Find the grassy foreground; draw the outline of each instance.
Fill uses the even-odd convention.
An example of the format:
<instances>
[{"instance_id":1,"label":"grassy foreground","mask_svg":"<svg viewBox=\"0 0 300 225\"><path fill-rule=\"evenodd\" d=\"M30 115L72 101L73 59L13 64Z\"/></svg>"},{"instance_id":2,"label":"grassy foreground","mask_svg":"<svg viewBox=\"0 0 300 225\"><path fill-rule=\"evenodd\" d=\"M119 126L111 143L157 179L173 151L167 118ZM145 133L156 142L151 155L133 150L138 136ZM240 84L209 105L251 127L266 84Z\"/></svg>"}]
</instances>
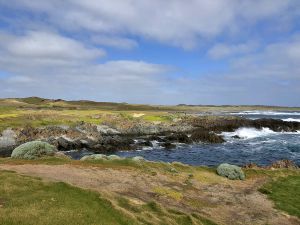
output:
<instances>
[{"instance_id":1,"label":"grassy foreground","mask_svg":"<svg viewBox=\"0 0 300 225\"><path fill-rule=\"evenodd\" d=\"M62 182L56 182L44 181L40 178L22 175L9 171L0 170L0 224L11 225L17 225L21 224L30 225L87 225L91 224L96 225L118 225L159 224L164 225L168 224L173 225L217 225L210 220L203 217L196 213L187 214L176 210L164 207L155 201L151 201L141 204L133 204L125 197L120 196L114 197L103 196L97 192L79 188ZM144 170L148 167L126 160L106 162L102 161L96 162L77 162L72 160L52 158L47 158L33 161L27 160L21 160L1 159L0 164L21 165L37 165L41 164L54 166L66 164L77 165L83 166L87 168L94 166L102 168L112 168L117 169L132 168ZM162 164L158 164L155 169L168 171L168 166Z\"/></svg>"},{"instance_id":2,"label":"grassy foreground","mask_svg":"<svg viewBox=\"0 0 300 225\"><path fill-rule=\"evenodd\" d=\"M300 192L300 170L290 170L286 169L278 170L246 169L246 181L233 181L217 176L214 169L202 167L194 167L177 163L135 162L129 159L119 160L79 161L50 157L37 160L17 160L6 158L0 160L0 224L15 225L19 224L40 225L60 225L75 224L82 225L97 224L105 225L116 224L193 225L238 224L240 220L248 224L279 224L271 220L277 221L283 218L281 224L297 224L300 220L294 218L292 223L278 211L274 210L271 204L264 205L265 197L261 193L257 197L258 190L268 195L278 209L300 218L299 198ZM258 185L262 180L264 185ZM17 173L6 170L17 171ZM128 183L130 188L126 189ZM249 216L249 220L245 219Z\"/></svg>"},{"instance_id":3,"label":"grassy foreground","mask_svg":"<svg viewBox=\"0 0 300 225\"><path fill-rule=\"evenodd\" d=\"M71 186L61 182L55 183L46 183L36 178L28 177L9 172L0 172L0 181L1 185L0 189L1 195L0 202L1 206L0 211L0 224L14 225L23 224L41 225L52 224L75 224L101 224L105 225L110 224L137 224L130 218L114 208L110 202L105 199L101 198L99 194Z\"/></svg>"}]
</instances>

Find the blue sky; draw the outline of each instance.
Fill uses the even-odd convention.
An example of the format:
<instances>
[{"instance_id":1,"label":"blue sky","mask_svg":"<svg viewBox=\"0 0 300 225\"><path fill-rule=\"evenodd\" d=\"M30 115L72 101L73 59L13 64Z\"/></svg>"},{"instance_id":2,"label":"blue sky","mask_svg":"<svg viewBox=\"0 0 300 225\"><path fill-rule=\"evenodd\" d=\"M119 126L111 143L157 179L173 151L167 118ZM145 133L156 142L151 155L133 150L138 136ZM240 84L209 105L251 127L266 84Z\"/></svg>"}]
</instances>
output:
<instances>
[{"instance_id":1,"label":"blue sky","mask_svg":"<svg viewBox=\"0 0 300 225\"><path fill-rule=\"evenodd\" d=\"M0 0L0 97L14 97L37 96L49 98L82 99L136 103L165 104L252 104L300 106L300 2L296 0L192 0L188 1L174 0L161 1L157 0L116 0L112 1L96 0L54 0L50 1L14 0L6 1Z\"/></svg>"}]
</instances>

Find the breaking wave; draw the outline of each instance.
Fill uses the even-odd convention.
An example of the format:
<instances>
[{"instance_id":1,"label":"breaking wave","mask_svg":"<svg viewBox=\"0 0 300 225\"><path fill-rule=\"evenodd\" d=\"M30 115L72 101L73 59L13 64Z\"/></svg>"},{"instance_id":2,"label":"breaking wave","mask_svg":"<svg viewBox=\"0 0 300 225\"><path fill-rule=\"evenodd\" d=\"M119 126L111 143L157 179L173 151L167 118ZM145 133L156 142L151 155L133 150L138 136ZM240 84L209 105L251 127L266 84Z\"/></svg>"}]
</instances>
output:
<instances>
[{"instance_id":1,"label":"breaking wave","mask_svg":"<svg viewBox=\"0 0 300 225\"><path fill-rule=\"evenodd\" d=\"M240 128L233 132L223 132L222 134L226 139L233 138L238 137L236 138L246 139L250 139L255 138L268 136L272 135L283 134L283 133L288 134L300 134L300 132L299 131L295 132L275 132L268 128L257 129L253 128Z\"/></svg>"},{"instance_id":2,"label":"breaking wave","mask_svg":"<svg viewBox=\"0 0 300 225\"><path fill-rule=\"evenodd\" d=\"M288 112L272 111L242 111L240 112L232 112L229 114L234 115L259 115L276 116L285 116L287 115L294 116L292 115L296 116L300 116L300 112Z\"/></svg>"}]
</instances>

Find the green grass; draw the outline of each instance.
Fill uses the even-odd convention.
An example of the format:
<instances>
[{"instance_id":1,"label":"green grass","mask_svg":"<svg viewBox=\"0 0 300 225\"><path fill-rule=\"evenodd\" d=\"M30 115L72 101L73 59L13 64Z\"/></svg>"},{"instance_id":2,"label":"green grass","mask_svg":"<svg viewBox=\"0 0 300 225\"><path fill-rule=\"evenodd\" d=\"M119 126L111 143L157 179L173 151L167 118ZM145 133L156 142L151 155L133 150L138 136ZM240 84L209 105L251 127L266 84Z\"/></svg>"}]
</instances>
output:
<instances>
[{"instance_id":1,"label":"green grass","mask_svg":"<svg viewBox=\"0 0 300 225\"><path fill-rule=\"evenodd\" d=\"M61 182L55 183L45 183L38 179L19 175L9 172L0 172L0 199L2 207L0 207L0 224L13 225L26 224L31 225L54 225L75 224L73 225L101 224L105 225L112 224L137 224L134 220L123 213L115 209L111 203L96 193L71 186Z\"/></svg>"},{"instance_id":2,"label":"green grass","mask_svg":"<svg viewBox=\"0 0 300 225\"><path fill-rule=\"evenodd\" d=\"M103 196L95 192L78 188L62 182L45 182L40 179L22 175L8 171L0 171L0 224L11 225L17 225L21 224L28 225L87 225L91 224L96 225L133 225L137 224L166 225L216 225L213 222L196 214L189 215L185 213L170 209L166 209L156 202L137 204L124 197L113 198L109 200Z\"/></svg>"},{"instance_id":3,"label":"green grass","mask_svg":"<svg viewBox=\"0 0 300 225\"><path fill-rule=\"evenodd\" d=\"M300 218L300 175L295 175L293 176L281 177L263 186L260 190L262 193L267 194L269 198L275 202L276 209L277 208L287 212L288 214L296 216Z\"/></svg>"}]
</instances>

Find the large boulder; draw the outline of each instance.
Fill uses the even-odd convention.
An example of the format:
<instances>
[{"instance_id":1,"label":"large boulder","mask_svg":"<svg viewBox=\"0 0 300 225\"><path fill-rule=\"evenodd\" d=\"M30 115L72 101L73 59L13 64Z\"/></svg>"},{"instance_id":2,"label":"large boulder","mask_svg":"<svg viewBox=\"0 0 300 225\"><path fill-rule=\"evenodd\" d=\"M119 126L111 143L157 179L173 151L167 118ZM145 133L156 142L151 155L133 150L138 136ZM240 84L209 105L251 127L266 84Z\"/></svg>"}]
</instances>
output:
<instances>
[{"instance_id":1,"label":"large boulder","mask_svg":"<svg viewBox=\"0 0 300 225\"><path fill-rule=\"evenodd\" d=\"M11 155L12 158L25 159L35 159L44 156L54 156L57 151L57 150L54 146L49 144L45 142L39 141L31 141L33 142L28 142L19 146L13 150L12 154Z\"/></svg>"},{"instance_id":2,"label":"large boulder","mask_svg":"<svg viewBox=\"0 0 300 225\"><path fill-rule=\"evenodd\" d=\"M224 164L220 164L217 168L217 174L221 176L226 177L229 179L234 180L243 180L245 179L245 175L241 168L237 166L228 164L226 163L222 163Z\"/></svg>"}]
</instances>

